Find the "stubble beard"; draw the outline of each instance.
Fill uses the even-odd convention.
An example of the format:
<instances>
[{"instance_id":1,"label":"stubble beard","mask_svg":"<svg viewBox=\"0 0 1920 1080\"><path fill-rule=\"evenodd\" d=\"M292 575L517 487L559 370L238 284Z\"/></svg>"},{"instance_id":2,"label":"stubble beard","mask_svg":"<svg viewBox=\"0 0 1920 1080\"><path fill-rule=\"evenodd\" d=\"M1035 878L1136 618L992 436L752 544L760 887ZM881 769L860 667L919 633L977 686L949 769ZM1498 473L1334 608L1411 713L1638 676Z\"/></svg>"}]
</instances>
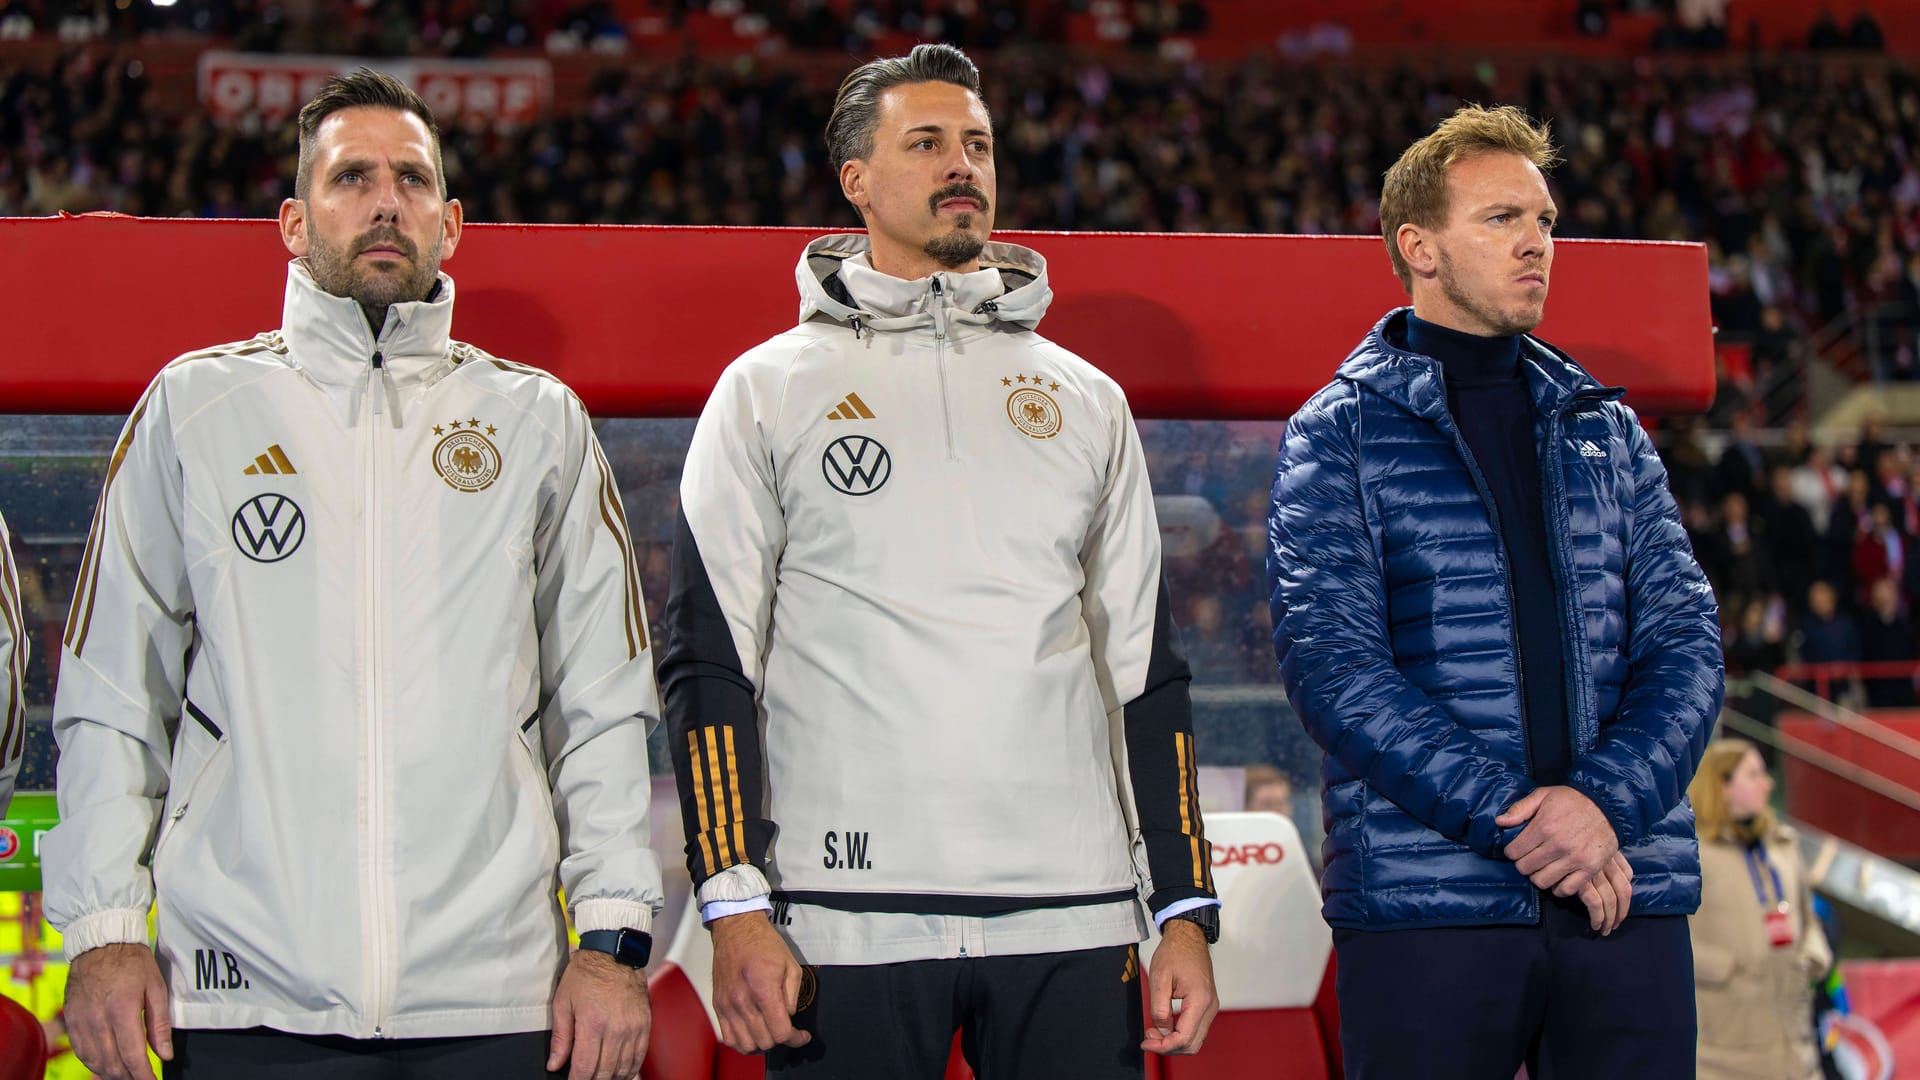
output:
<instances>
[{"instance_id":1,"label":"stubble beard","mask_svg":"<svg viewBox=\"0 0 1920 1080\"><path fill-rule=\"evenodd\" d=\"M310 234L307 264L315 283L329 294L349 298L361 305L376 334L384 324L387 309L395 304L425 300L438 280L442 243L438 233L423 257L414 243L392 228L376 228L355 238L345 250L335 248L316 234ZM389 244L398 248L413 261L410 273L398 274L380 271L358 262L359 253L376 244Z\"/></svg>"},{"instance_id":2,"label":"stubble beard","mask_svg":"<svg viewBox=\"0 0 1920 1080\"><path fill-rule=\"evenodd\" d=\"M1531 332L1543 319L1543 307L1501 311L1472 296L1462 285L1449 257L1442 250L1439 254L1438 282L1445 296L1454 306L1479 320L1490 332L1490 336L1515 336Z\"/></svg>"}]
</instances>

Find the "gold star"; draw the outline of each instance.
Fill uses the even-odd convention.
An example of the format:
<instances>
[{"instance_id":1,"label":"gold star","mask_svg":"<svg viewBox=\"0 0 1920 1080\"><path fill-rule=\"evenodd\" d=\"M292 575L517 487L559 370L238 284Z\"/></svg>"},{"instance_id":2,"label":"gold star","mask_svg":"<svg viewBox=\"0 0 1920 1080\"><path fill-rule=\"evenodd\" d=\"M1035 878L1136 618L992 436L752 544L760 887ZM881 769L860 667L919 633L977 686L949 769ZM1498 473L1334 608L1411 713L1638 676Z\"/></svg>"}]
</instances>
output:
<instances>
[{"instance_id":1,"label":"gold star","mask_svg":"<svg viewBox=\"0 0 1920 1080\"><path fill-rule=\"evenodd\" d=\"M1003 377L1002 382L1004 386L1012 386L1012 379Z\"/></svg>"},{"instance_id":2,"label":"gold star","mask_svg":"<svg viewBox=\"0 0 1920 1080\"><path fill-rule=\"evenodd\" d=\"M1044 381L1040 375L1036 374L1033 378L1033 383L1037 385L1042 383Z\"/></svg>"},{"instance_id":3,"label":"gold star","mask_svg":"<svg viewBox=\"0 0 1920 1080\"><path fill-rule=\"evenodd\" d=\"M476 428L480 426L480 422L475 417L474 419L470 419L468 423L469 427Z\"/></svg>"},{"instance_id":4,"label":"gold star","mask_svg":"<svg viewBox=\"0 0 1920 1080\"><path fill-rule=\"evenodd\" d=\"M489 436L495 435L497 430L493 425L488 425L486 431Z\"/></svg>"},{"instance_id":5,"label":"gold star","mask_svg":"<svg viewBox=\"0 0 1920 1080\"><path fill-rule=\"evenodd\" d=\"M460 421L456 420L450 422L450 426L456 430L458 430L462 426Z\"/></svg>"},{"instance_id":6,"label":"gold star","mask_svg":"<svg viewBox=\"0 0 1920 1080\"><path fill-rule=\"evenodd\" d=\"M1056 392L1060 390L1060 385L1056 382L1050 384L1049 389Z\"/></svg>"},{"instance_id":7,"label":"gold star","mask_svg":"<svg viewBox=\"0 0 1920 1080\"><path fill-rule=\"evenodd\" d=\"M437 424L433 429L433 433L437 436L443 434L443 427Z\"/></svg>"},{"instance_id":8,"label":"gold star","mask_svg":"<svg viewBox=\"0 0 1920 1080\"><path fill-rule=\"evenodd\" d=\"M1028 381L1024 375L1017 376L1018 382L1024 385Z\"/></svg>"}]
</instances>

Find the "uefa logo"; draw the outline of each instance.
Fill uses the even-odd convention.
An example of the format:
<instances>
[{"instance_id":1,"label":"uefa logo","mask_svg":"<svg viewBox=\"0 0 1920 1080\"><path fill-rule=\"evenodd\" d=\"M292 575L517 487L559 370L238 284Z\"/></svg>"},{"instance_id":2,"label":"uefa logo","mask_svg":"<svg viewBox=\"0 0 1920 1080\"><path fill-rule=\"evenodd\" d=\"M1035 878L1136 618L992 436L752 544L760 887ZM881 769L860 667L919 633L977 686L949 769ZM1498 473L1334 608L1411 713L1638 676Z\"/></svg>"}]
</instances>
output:
<instances>
[{"instance_id":1,"label":"uefa logo","mask_svg":"<svg viewBox=\"0 0 1920 1080\"><path fill-rule=\"evenodd\" d=\"M22 846L18 833L9 827L0 826L0 862L11 861L20 851Z\"/></svg>"}]
</instances>

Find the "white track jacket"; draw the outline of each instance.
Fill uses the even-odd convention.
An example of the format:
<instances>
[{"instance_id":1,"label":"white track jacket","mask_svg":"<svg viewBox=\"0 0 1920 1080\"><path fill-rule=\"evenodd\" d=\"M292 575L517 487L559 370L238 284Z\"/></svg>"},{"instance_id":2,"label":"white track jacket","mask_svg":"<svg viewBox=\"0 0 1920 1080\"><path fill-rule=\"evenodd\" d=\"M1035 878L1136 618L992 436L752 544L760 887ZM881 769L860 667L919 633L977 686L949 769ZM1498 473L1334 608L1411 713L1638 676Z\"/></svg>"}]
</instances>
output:
<instances>
[{"instance_id":1,"label":"white track jacket","mask_svg":"<svg viewBox=\"0 0 1920 1080\"><path fill-rule=\"evenodd\" d=\"M11 551L10 538L4 519L0 519L0 816L6 812L14 789L24 750L26 722L25 678L30 636L26 630L20 597L19 581ZM0 847L8 842L0 836Z\"/></svg>"},{"instance_id":2,"label":"white track jacket","mask_svg":"<svg viewBox=\"0 0 1920 1080\"><path fill-rule=\"evenodd\" d=\"M1094 948L1141 939L1140 898L1153 910L1213 895L1197 795L1187 668L1168 610L1157 525L1140 441L1120 387L1090 364L1034 332L1051 298L1040 255L1008 244L988 244L980 271L903 281L873 271L864 235L817 239L798 264L801 324L743 355L722 375L701 416L686 462L661 676L695 883L703 901L744 900L771 888L775 920L807 963L852 964Z\"/></svg>"},{"instance_id":3,"label":"white track jacket","mask_svg":"<svg viewBox=\"0 0 1920 1080\"><path fill-rule=\"evenodd\" d=\"M661 898L660 869L648 846L645 724L658 713L643 603L617 489L580 401L554 377L450 340L454 285L444 274L432 300L393 306L377 339L356 303L321 291L298 259L290 268L282 330L182 357L163 369L133 412L112 454L68 626L55 707L61 823L45 840L46 906L73 956L100 944L146 941L148 907L158 896L158 954L178 1027L268 1027L365 1038L466 1036L543 1029L568 942L555 888L563 886L580 929L648 927Z\"/></svg>"}]
</instances>

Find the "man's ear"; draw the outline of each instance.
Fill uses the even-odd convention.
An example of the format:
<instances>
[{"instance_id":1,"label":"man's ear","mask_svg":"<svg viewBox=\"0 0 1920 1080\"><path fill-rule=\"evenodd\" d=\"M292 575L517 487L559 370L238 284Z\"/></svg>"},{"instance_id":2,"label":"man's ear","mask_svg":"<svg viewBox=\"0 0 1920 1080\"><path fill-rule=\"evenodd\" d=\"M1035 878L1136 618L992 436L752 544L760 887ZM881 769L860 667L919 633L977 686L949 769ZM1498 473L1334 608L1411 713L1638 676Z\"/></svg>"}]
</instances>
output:
<instances>
[{"instance_id":1,"label":"man's ear","mask_svg":"<svg viewBox=\"0 0 1920 1080\"><path fill-rule=\"evenodd\" d=\"M850 159L841 166L839 177L844 197L865 217L871 198L868 190L865 163L858 159Z\"/></svg>"},{"instance_id":2,"label":"man's ear","mask_svg":"<svg viewBox=\"0 0 1920 1080\"><path fill-rule=\"evenodd\" d=\"M452 257L458 244L463 228L463 206L457 198L446 202L443 214L443 237L441 257L444 260Z\"/></svg>"},{"instance_id":3,"label":"man's ear","mask_svg":"<svg viewBox=\"0 0 1920 1080\"><path fill-rule=\"evenodd\" d=\"M307 230L306 209L303 201L295 198L286 198L280 205L278 219L283 243L291 254L297 257L303 257L309 254L309 238Z\"/></svg>"},{"instance_id":4,"label":"man's ear","mask_svg":"<svg viewBox=\"0 0 1920 1080\"><path fill-rule=\"evenodd\" d=\"M1401 225L1394 236L1402 259L1414 277L1430 277L1438 272L1438 253L1430 233L1417 224L1409 222Z\"/></svg>"}]
</instances>

